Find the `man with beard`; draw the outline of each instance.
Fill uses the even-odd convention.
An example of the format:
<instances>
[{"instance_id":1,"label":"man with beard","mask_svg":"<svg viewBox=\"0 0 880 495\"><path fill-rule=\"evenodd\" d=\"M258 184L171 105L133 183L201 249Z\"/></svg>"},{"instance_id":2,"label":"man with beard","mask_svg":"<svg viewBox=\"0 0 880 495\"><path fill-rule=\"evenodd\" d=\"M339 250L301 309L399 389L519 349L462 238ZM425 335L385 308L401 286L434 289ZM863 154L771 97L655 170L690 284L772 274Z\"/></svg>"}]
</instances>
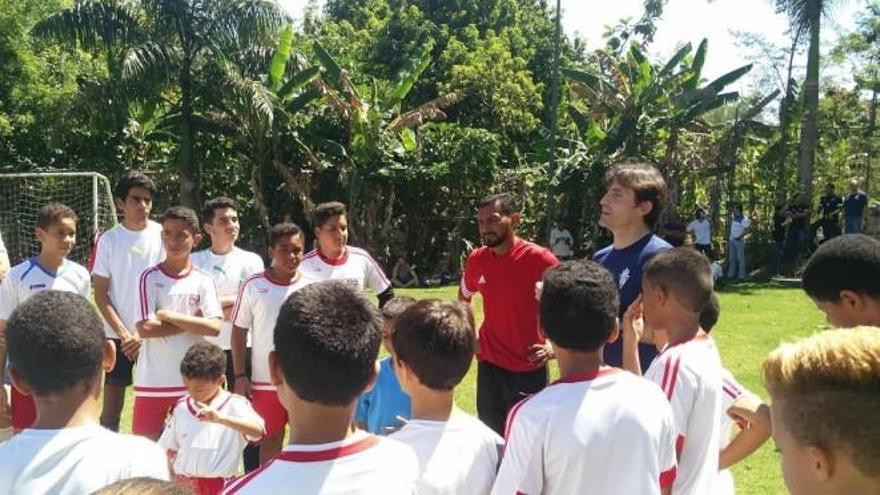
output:
<instances>
[{"instance_id":1,"label":"man with beard","mask_svg":"<svg viewBox=\"0 0 880 495\"><path fill-rule=\"evenodd\" d=\"M523 398L544 388L547 383L546 361L552 357L552 350L538 330L538 302L535 296L536 283L542 279L545 270L560 263L550 250L519 238L515 233L521 219L514 198L508 193L486 196L476 203L478 228L484 246L476 249L468 256L459 291L459 299L469 304L472 296L479 291L483 300L484 320L478 332L477 410L479 419L502 436L509 409Z\"/></svg>"}]
</instances>

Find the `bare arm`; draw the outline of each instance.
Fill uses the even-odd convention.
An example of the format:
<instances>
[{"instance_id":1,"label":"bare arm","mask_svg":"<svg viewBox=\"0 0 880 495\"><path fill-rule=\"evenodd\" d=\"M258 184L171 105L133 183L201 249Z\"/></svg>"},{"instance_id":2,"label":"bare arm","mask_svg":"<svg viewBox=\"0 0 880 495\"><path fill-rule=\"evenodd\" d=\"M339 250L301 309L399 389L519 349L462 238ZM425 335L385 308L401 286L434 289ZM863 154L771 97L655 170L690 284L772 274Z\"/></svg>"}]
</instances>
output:
<instances>
[{"instance_id":1,"label":"bare arm","mask_svg":"<svg viewBox=\"0 0 880 495\"><path fill-rule=\"evenodd\" d=\"M770 436L770 425L769 408L756 396L750 393L746 393L738 399L727 413L746 425L743 428L720 453L719 460L719 469L727 469L750 455L766 442Z\"/></svg>"},{"instance_id":2,"label":"bare arm","mask_svg":"<svg viewBox=\"0 0 880 495\"><path fill-rule=\"evenodd\" d=\"M251 421L243 418L235 417L224 414L210 407L203 404L198 404L201 408L197 414L200 419L229 427L235 430L250 439L259 440L264 435L264 431L261 425L255 421Z\"/></svg>"},{"instance_id":3,"label":"bare arm","mask_svg":"<svg viewBox=\"0 0 880 495\"><path fill-rule=\"evenodd\" d=\"M5 252L0 253L0 283L4 280L10 268L10 264L8 256Z\"/></svg>"},{"instance_id":4,"label":"bare arm","mask_svg":"<svg viewBox=\"0 0 880 495\"><path fill-rule=\"evenodd\" d=\"M207 318L196 316L187 315L173 311L159 310L156 314L157 319L162 322L178 328L184 331L206 336L218 336L223 322L222 318Z\"/></svg>"},{"instance_id":5,"label":"bare arm","mask_svg":"<svg viewBox=\"0 0 880 495\"><path fill-rule=\"evenodd\" d=\"M237 326L233 326L231 337L231 349L234 377L233 392L251 399L251 389L249 376L246 375L246 350L247 330Z\"/></svg>"},{"instance_id":6,"label":"bare arm","mask_svg":"<svg viewBox=\"0 0 880 495\"><path fill-rule=\"evenodd\" d=\"M94 294L95 302L101 315L111 328L119 337L122 341L126 341L132 337L131 332L127 329L119 316L115 307L112 303L109 296L109 291L110 279L95 275L93 279Z\"/></svg>"},{"instance_id":7,"label":"bare arm","mask_svg":"<svg viewBox=\"0 0 880 495\"><path fill-rule=\"evenodd\" d=\"M172 336L183 333L184 330L175 326L156 319L152 319L139 322L136 327L139 334L144 338L156 338Z\"/></svg>"},{"instance_id":8,"label":"bare arm","mask_svg":"<svg viewBox=\"0 0 880 495\"><path fill-rule=\"evenodd\" d=\"M626 311L622 319L623 328L621 333L622 343L622 367L638 376L642 376L638 347L640 341L643 337L644 331L644 322L642 316L642 298L640 295L630 306Z\"/></svg>"}]
</instances>

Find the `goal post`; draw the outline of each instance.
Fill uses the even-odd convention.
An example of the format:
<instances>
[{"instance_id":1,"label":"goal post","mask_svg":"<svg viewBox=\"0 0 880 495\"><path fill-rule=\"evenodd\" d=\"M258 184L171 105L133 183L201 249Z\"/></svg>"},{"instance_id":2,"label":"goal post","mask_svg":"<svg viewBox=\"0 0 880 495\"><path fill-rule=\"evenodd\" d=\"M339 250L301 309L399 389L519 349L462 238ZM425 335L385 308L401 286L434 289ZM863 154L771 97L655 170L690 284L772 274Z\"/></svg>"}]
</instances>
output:
<instances>
[{"instance_id":1,"label":"goal post","mask_svg":"<svg viewBox=\"0 0 880 495\"><path fill-rule=\"evenodd\" d=\"M7 249L10 261L13 265L39 253L40 248L35 236L37 213L42 206L55 202L62 203L72 208L78 217L76 244L69 256L71 260L87 266L97 235L116 225L116 212L109 180L101 174L90 172L48 172L44 173L20 173L0 174L0 234Z\"/></svg>"}]
</instances>

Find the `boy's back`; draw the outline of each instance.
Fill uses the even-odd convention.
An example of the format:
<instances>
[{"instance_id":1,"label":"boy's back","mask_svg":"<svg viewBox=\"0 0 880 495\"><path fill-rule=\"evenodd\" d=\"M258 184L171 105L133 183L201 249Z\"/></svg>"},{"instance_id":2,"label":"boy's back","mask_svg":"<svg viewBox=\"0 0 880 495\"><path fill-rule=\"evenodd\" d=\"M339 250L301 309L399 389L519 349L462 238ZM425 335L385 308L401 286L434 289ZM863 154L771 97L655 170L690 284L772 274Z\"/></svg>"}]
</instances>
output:
<instances>
[{"instance_id":1,"label":"boy's back","mask_svg":"<svg viewBox=\"0 0 880 495\"><path fill-rule=\"evenodd\" d=\"M650 366L645 377L660 386L672 407L676 433L676 448L679 453L678 475L673 488L673 494L701 494L712 493L713 481L718 473L718 457L720 449L720 420L722 401L722 368L719 355L713 340L706 334L701 332L690 340L667 347Z\"/></svg>"},{"instance_id":2,"label":"boy's back","mask_svg":"<svg viewBox=\"0 0 880 495\"><path fill-rule=\"evenodd\" d=\"M597 373L569 376L556 382L539 393L521 402L511 411L507 424L507 443L502 464L492 494L539 493L659 494L661 487L669 487L676 476L673 421L669 405L657 387L622 370L605 368Z\"/></svg>"},{"instance_id":3,"label":"boy's back","mask_svg":"<svg viewBox=\"0 0 880 495\"><path fill-rule=\"evenodd\" d=\"M421 474L416 487L417 493L425 495L458 494L462 493L477 494L488 494L493 485L503 443L503 439L479 420L463 413L454 413L448 421L434 421L413 419L390 437L411 446L418 456Z\"/></svg>"},{"instance_id":4,"label":"boy's back","mask_svg":"<svg viewBox=\"0 0 880 495\"><path fill-rule=\"evenodd\" d=\"M312 494L319 493L327 495L356 494L411 495L418 473L418 462L412 449L394 440L378 437L360 431L344 441L311 445L289 445L274 459L258 470L227 485L224 494Z\"/></svg>"},{"instance_id":5,"label":"boy's back","mask_svg":"<svg viewBox=\"0 0 880 495\"><path fill-rule=\"evenodd\" d=\"M58 494L88 494L118 480L136 477L146 477L168 479L168 468L165 454L159 446L143 438L114 433L99 426L82 426L60 430L47 430L27 429L10 440L0 445L0 493L29 495L45 493Z\"/></svg>"}]
</instances>

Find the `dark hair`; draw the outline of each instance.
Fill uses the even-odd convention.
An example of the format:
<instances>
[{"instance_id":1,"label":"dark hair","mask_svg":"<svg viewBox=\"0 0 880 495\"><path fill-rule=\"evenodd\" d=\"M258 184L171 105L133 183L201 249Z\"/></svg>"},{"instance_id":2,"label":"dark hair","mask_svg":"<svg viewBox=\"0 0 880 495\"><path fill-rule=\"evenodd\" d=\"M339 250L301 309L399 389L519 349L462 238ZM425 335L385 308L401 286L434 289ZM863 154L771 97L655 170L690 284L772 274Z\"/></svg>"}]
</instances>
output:
<instances>
[{"instance_id":1,"label":"dark hair","mask_svg":"<svg viewBox=\"0 0 880 495\"><path fill-rule=\"evenodd\" d=\"M273 225L269 232L269 238L268 247L275 247L280 238L290 236L302 235L303 233L302 229L294 223L287 222Z\"/></svg>"},{"instance_id":2,"label":"dark hair","mask_svg":"<svg viewBox=\"0 0 880 495\"><path fill-rule=\"evenodd\" d=\"M387 320L395 320L409 307L416 302L416 299L406 296L397 296L386 302L380 309L380 313L383 318Z\"/></svg>"},{"instance_id":3,"label":"dark hair","mask_svg":"<svg viewBox=\"0 0 880 495\"><path fill-rule=\"evenodd\" d=\"M115 183L113 190L114 199L115 198L125 201L131 189L137 187L146 189L150 191L151 195L155 195L157 190L155 183L151 178L142 172L136 171L129 171L120 176Z\"/></svg>"},{"instance_id":4,"label":"dark hair","mask_svg":"<svg viewBox=\"0 0 880 495\"><path fill-rule=\"evenodd\" d=\"M880 298L880 240L863 234L848 234L836 237L821 244L808 261L803 272L802 281L803 288L809 297L817 300L836 302L840 300L840 291L847 290L874 298Z\"/></svg>"},{"instance_id":5,"label":"dark hair","mask_svg":"<svg viewBox=\"0 0 880 495\"><path fill-rule=\"evenodd\" d=\"M274 331L275 356L288 385L302 400L329 406L343 406L351 404L363 391L373 377L381 339L381 326L376 309L358 289L343 281L324 281L311 284L291 295L281 307Z\"/></svg>"},{"instance_id":6,"label":"dark hair","mask_svg":"<svg viewBox=\"0 0 880 495\"><path fill-rule=\"evenodd\" d=\"M473 316L469 309L458 302L436 299L426 299L414 303L395 320L392 342L396 357L410 368L424 386L434 390L450 391L461 382L470 367L475 349L476 340Z\"/></svg>"},{"instance_id":7,"label":"dark hair","mask_svg":"<svg viewBox=\"0 0 880 495\"><path fill-rule=\"evenodd\" d=\"M606 344L614 330L619 312L619 294L611 273L600 264L590 261L568 261L547 271L544 276L539 307L540 322L545 333L554 344L566 349L581 351L594 351Z\"/></svg>"},{"instance_id":8,"label":"dark hair","mask_svg":"<svg viewBox=\"0 0 880 495\"><path fill-rule=\"evenodd\" d=\"M706 332L709 333L716 324L720 316L720 302L716 293L713 292L709 301L700 313L699 319L701 328Z\"/></svg>"},{"instance_id":9,"label":"dark hair","mask_svg":"<svg viewBox=\"0 0 880 495\"><path fill-rule=\"evenodd\" d=\"M738 210L742 212L743 210L743 206L741 202L734 202L732 205L732 209L734 209Z\"/></svg>"},{"instance_id":10,"label":"dark hair","mask_svg":"<svg viewBox=\"0 0 880 495\"><path fill-rule=\"evenodd\" d=\"M89 301L77 294L62 291L48 290L34 295L26 300L13 311L7 323L6 336L10 366L35 395L41 396L65 391L96 378L101 372L105 339L102 323Z\"/></svg>"},{"instance_id":11,"label":"dark hair","mask_svg":"<svg viewBox=\"0 0 880 495\"><path fill-rule=\"evenodd\" d=\"M702 253L690 248L682 247L666 250L656 255L647 262L643 270L643 276L650 284L664 289L674 296L683 307L695 313L699 313L710 301L713 290L713 280L709 261Z\"/></svg>"},{"instance_id":12,"label":"dark hair","mask_svg":"<svg viewBox=\"0 0 880 495\"><path fill-rule=\"evenodd\" d=\"M617 182L620 186L634 190L636 204L646 201L652 203L652 209L643 219L650 228L655 226L661 214L667 199L667 185L660 171L654 166L648 163L638 162L616 164L605 174L605 187L610 187L612 183Z\"/></svg>"},{"instance_id":13,"label":"dark hair","mask_svg":"<svg viewBox=\"0 0 880 495\"><path fill-rule=\"evenodd\" d=\"M227 208L236 210L238 210L238 206L236 202L230 198L222 196L207 201L204 203L202 213L202 219L204 223L212 223L216 214L215 209L225 209Z\"/></svg>"},{"instance_id":14,"label":"dark hair","mask_svg":"<svg viewBox=\"0 0 880 495\"><path fill-rule=\"evenodd\" d=\"M147 477L138 477L118 481L95 492L91 495L195 495L191 484L171 481L165 481Z\"/></svg>"},{"instance_id":15,"label":"dark hair","mask_svg":"<svg viewBox=\"0 0 880 495\"><path fill-rule=\"evenodd\" d=\"M225 374L227 364L226 353L218 346L210 342L202 341L191 346L187 351L180 364L180 372L183 377L190 379L195 379L216 380Z\"/></svg>"},{"instance_id":16,"label":"dark hair","mask_svg":"<svg viewBox=\"0 0 880 495\"><path fill-rule=\"evenodd\" d=\"M60 203L50 203L40 208L37 214L36 226L42 230L46 230L57 222L65 218L72 218L76 224L78 217L72 208Z\"/></svg>"},{"instance_id":17,"label":"dark hair","mask_svg":"<svg viewBox=\"0 0 880 495\"><path fill-rule=\"evenodd\" d=\"M187 225L187 227L194 236L201 233L197 214L191 208L183 206L174 206L165 210L160 219L161 223L163 223L167 220L177 220L184 221Z\"/></svg>"},{"instance_id":18,"label":"dark hair","mask_svg":"<svg viewBox=\"0 0 880 495\"><path fill-rule=\"evenodd\" d=\"M346 205L340 202L333 201L319 204L315 209L312 219L312 223L313 227L321 227L332 218L338 216L347 214Z\"/></svg>"},{"instance_id":19,"label":"dark hair","mask_svg":"<svg viewBox=\"0 0 880 495\"><path fill-rule=\"evenodd\" d=\"M475 203L475 208L480 209L486 207L496 207L501 214L506 215L510 215L518 212L518 210L515 198L509 193L500 193L483 197Z\"/></svg>"}]
</instances>

